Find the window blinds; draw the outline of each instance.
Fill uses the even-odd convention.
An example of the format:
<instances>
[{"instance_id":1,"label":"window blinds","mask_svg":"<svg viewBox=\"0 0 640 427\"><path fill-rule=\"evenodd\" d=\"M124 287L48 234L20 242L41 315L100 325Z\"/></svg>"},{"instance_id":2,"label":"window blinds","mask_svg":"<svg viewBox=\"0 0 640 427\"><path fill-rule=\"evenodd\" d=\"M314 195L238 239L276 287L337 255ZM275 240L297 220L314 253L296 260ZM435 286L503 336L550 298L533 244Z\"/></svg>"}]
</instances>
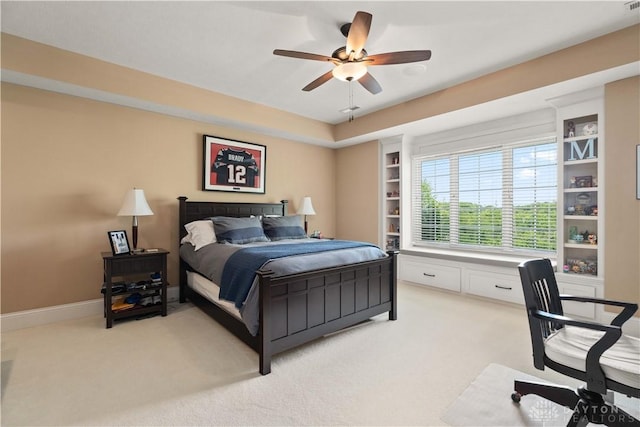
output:
<instances>
[{"instance_id":1,"label":"window blinds","mask_svg":"<svg viewBox=\"0 0 640 427\"><path fill-rule=\"evenodd\" d=\"M414 245L443 246L453 248L499 251L525 250L530 251L555 251L556 246L557 152L555 137L546 136L538 139L521 142L515 142L474 150L469 150L433 156L417 155L413 157L412 192L412 240Z\"/></svg>"}]
</instances>

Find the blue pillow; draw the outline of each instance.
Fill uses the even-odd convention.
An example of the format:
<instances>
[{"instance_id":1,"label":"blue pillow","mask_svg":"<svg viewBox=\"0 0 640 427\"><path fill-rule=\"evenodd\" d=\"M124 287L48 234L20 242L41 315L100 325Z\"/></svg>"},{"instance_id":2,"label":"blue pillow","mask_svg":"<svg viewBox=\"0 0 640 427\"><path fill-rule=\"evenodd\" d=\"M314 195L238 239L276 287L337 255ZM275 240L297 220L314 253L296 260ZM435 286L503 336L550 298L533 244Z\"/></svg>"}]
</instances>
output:
<instances>
[{"instance_id":1,"label":"blue pillow","mask_svg":"<svg viewBox=\"0 0 640 427\"><path fill-rule=\"evenodd\" d=\"M288 239L301 239L307 237L302 225L302 220L300 216L284 216L280 217L264 217L262 221L264 232L269 239L273 241Z\"/></svg>"},{"instance_id":2,"label":"blue pillow","mask_svg":"<svg viewBox=\"0 0 640 427\"><path fill-rule=\"evenodd\" d=\"M254 242L268 242L269 240L264 233L259 218L253 217L245 217L241 218L229 217L213 217L211 219L214 225L215 233L218 242L222 244L226 242L236 244L242 244Z\"/></svg>"}]
</instances>

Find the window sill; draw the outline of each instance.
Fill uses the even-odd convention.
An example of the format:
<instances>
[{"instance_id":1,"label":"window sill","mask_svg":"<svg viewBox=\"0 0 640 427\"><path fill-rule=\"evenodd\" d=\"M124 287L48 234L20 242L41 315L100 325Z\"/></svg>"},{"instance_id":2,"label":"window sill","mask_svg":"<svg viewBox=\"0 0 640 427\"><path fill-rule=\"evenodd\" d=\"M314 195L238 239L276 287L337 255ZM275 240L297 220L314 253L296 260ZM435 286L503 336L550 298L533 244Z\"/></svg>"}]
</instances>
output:
<instances>
[{"instance_id":1,"label":"window sill","mask_svg":"<svg viewBox=\"0 0 640 427\"><path fill-rule=\"evenodd\" d=\"M401 249L400 253L405 255L420 256L440 259L461 262L474 263L501 267L514 268L524 261L535 258L535 256L515 255L511 256L502 254L495 254L475 252L468 252L456 250L440 249L417 247L414 246L408 249ZM556 260L551 257L552 264L556 267Z\"/></svg>"}]
</instances>

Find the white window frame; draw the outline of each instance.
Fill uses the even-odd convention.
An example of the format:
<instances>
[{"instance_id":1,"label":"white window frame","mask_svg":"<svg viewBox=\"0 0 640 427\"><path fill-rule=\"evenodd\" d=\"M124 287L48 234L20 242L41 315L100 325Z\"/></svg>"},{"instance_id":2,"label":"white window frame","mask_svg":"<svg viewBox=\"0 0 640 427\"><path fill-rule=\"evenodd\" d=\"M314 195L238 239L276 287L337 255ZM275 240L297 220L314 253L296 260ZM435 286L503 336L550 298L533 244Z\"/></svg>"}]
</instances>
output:
<instances>
[{"instance_id":1,"label":"white window frame","mask_svg":"<svg viewBox=\"0 0 640 427\"><path fill-rule=\"evenodd\" d=\"M438 133L415 138L411 150L411 208L410 229L405 237L410 244L405 248L452 251L462 256L466 253L484 253L511 256L547 256L554 259L557 254L557 246L555 251L530 250L512 247L513 241L513 208L504 209L505 202L513 205L511 184L503 185L502 195L503 199L502 226L503 234L502 247L484 247L457 243L457 221L454 225L453 211L451 213L451 223L450 240L456 239L455 244L431 242L424 242L417 238L422 233L415 229L422 219L417 217L416 203L420 198L420 193L416 194L416 188L420 189L417 161L429 158L440 158L472 152L488 151L498 149L503 150L503 162L511 160L511 151L515 148L546 143L556 142L555 121L555 112L552 108L538 111ZM451 209L458 213L457 205L458 201L456 188L456 197L450 198ZM450 168L450 173L457 181L457 169ZM510 173L503 174L503 183L506 178ZM453 189L454 182L449 183ZM453 162L456 168L458 162Z\"/></svg>"}]
</instances>

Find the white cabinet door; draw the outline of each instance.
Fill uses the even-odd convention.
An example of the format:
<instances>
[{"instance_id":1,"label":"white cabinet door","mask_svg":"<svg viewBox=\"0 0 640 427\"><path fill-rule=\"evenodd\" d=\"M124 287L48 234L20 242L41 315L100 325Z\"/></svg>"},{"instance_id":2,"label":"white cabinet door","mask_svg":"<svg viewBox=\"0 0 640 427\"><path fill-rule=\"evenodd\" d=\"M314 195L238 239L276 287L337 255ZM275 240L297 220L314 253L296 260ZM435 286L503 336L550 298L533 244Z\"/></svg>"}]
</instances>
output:
<instances>
[{"instance_id":1,"label":"white cabinet door","mask_svg":"<svg viewBox=\"0 0 640 427\"><path fill-rule=\"evenodd\" d=\"M436 287L458 292L461 292L461 268L435 264L432 260L420 257L400 256L399 279L411 282Z\"/></svg>"},{"instance_id":2,"label":"white cabinet door","mask_svg":"<svg viewBox=\"0 0 640 427\"><path fill-rule=\"evenodd\" d=\"M502 274L478 270L468 269L468 279L469 281L468 292L472 294L519 304L524 304L524 299L521 282L519 276L515 274L513 275Z\"/></svg>"}]
</instances>

